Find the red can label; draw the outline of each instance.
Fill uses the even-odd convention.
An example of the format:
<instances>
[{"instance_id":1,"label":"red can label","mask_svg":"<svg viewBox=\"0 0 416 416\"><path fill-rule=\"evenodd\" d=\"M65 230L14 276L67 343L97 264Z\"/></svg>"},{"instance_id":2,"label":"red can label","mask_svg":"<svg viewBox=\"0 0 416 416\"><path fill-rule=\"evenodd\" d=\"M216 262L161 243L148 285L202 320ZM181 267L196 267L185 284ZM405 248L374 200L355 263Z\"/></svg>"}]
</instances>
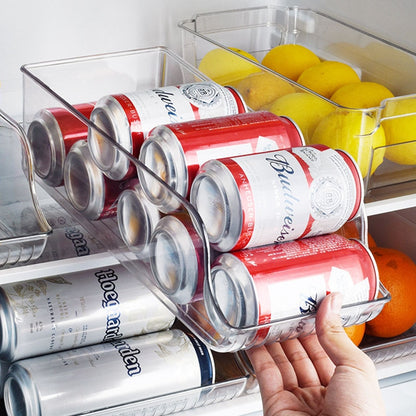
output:
<instances>
[{"instance_id":1,"label":"red can label","mask_svg":"<svg viewBox=\"0 0 416 416\"><path fill-rule=\"evenodd\" d=\"M272 113L264 111L231 115L172 124L167 126L177 138L181 145L188 170L188 190L200 166L205 162L212 159L263 152L300 146L304 144L303 136L294 123L286 117L280 117Z\"/></svg>"},{"instance_id":2,"label":"red can label","mask_svg":"<svg viewBox=\"0 0 416 416\"><path fill-rule=\"evenodd\" d=\"M232 174L239 190L244 219L241 233L234 250L318 235L335 231L356 215L361 204L362 193L359 173L345 162L345 154L329 148L307 146L273 152L227 159L222 160Z\"/></svg>"},{"instance_id":3,"label":"red can label","mask_svg":"<svg viewBox=\"0 0 416 416\"><path fill-rule=\"evenodd\" d=\"M64 141L65 153L66 155L74 143L80 140L84 140L87 138L88 130L88 126L69 111L63 108L56 108L50 110L58 124ZM89 119L95 103L83 103L72 106L83 115Z\"/></svg>"}]
</instances>

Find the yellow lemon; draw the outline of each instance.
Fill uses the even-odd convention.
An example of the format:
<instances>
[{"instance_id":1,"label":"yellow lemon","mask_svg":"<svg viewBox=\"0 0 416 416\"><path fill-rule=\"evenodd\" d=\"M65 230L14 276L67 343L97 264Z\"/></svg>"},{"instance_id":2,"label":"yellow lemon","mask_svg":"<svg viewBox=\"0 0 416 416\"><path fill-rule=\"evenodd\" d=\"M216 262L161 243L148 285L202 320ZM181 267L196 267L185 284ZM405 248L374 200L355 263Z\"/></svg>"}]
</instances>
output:
<instances>
[{"instance_id":1,"label":"yellow lemon","mask_svg":"<svg viewBox=\"0 0 416 416\"><path fill-rule=\"evenodd\" d=\"M264 57L262 61L263 65L295 81L296 81L300 74L307 68L320 62L319 57L309 49L301 45L295 44L286 44L284 45L279 45L271 49Z\"/></svg>"},{"instance_id":2,"label":"yellow lemon","mask_svg":"<svg viewBox=\"0 0 416 416\"><path fill-rule=\"evenodd\" d=\"M382 126L377 126L377 122L375 118L361 112L345 111L334 111L321 120L317 126L312 137L312 143L320 143L336 149L343 149L353 157L356 161L363 177L373 173L375 170L383 161L384 156L385 136ZM382 148L376 150L372 156L372 150L380 147Z\"/></svg>"},{"instance_id":3,"label":"yellow lemon","mask_svg":"<svg viewBox=\"0 0 416 416\"><path fill-rule=\"evenodd\" d=\"M360 78L353 68L347 64L336 61L324 61L304 70L297 80L298 83L306 87L327 98L330 98L335 91L343 85L356 82L360 82Z\"/></svg>"},{"instance_id":4,"label":"yellow lemon","mask_svg":"<svg viewBox=\"0 0 416 416\"><path fill-rule=\"evenodd\" d=\"M302 132L306 143L308 143L316 127L320 120L335 109L335 106L328 101L318 96L304 92L296 92L281 97L276 100L269 106L268 110L278 115L284 115L292 119L298 126Z\"/></svg>"},{"instance_id":5,"label":"yellow lemon","mask_svg":"<svg viewBox=\"0 0 416 416\"><path fill-rule=\"evenodd\" d=\"M407 165L416 165L416 113L416 99L410 98L406 99L390 102L388 106L389 114L393 114L398 116L413 113L413 115L399 117L386 120L382 122L386 136L386 144L391 146L386 148L385 156L390 160L397 163ZM404 142L411 142L404 145ZM403 143L398 145L396 143Z\"/></svg>"},{"instance_id":6,"label":"yellow lemon","mask_svg":"<svg viewBox=\"0 0 416 416\"><path fill-rule=\"evenodd\" d=\"M278 76L268 72L263 71L261 72L251 74L239 82L236 87L240 93L245 102L251 109L256 110L267 107L272 102L280 96L294 92L295 90L294 86L289 82Z\"/></svg>"},{"instance_id":7,"label":"yellow lemon","mask_svg":"<svg viewBox=\"0 0 416 416\"><path fill-rule=\"evenodd\" d=\"M355 108L366 109L379 106L382 100L393 97L393 93L386 87L376 82L355 82L353 83L344 85L337 89L332 95L330 99L334 102L346 107Z\"/></svg>"},{"instance_id":8,"label":"yellow lemon","mask_svg":"<svg viewBox=\"0 0 416 416\"><path fill-rule=\"evenodd\" d=\"M209 51L201 60L199 64L198 69L214 81L221 85L234 85L242 79L252 73L261 71L261 69L253 63L224 49L217 48ZM258 64L258 60L254 56L243 50L235 48L229 48L232 50Z\"/></svg>"}]
</instances>

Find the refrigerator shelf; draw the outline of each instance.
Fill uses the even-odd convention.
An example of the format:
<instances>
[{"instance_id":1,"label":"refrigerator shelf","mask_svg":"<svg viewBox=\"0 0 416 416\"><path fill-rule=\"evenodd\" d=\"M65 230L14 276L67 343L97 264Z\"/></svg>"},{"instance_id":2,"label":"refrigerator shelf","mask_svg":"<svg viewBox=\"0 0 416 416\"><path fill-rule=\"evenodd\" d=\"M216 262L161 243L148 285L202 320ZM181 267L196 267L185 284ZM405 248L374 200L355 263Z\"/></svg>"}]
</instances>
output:
<instances>
[{"instance_id":1,"label":"refrigerator shelf","mask_svg":"<svg viewBox=\"0 0 416 416\"><path fill-rule=\"evenodd\" d=\"M111 218L95 221L84 220L84 227L94 229L103 223L108 234L104 239L110 252L123 264L142 278L134 260L139 259L151 269L154 259L163 261L173 275L183 273L184 278L199 278L206 282L206 299L210 299L225 332L219 334L210 321L203 295L197 292L186 302L175 301L159 284L151 272L150 279L143 279L149 287L183 323L200 337L212 350L220 352L233 352L266 342L258 337L253 337L253 332L266 330L271 327L279 329L274 336L266 341L283 340L314 331L314 314L300 315L277 319L265 324L234 327L224 318L212 292L210 268L213 256L204 225L198 213L193 206L129 153L101 128L93 123L76 109L76 104L95 101L106 94L123 93L142 88L152 88L206 80L205 76L173 52L163 47L152 48L27 65L22 66L24 81L24 125L27 130L36 113L41 109L60 107L64 108L101 135L103 142L129 161L137 169L139 177L151 181L170 202L170 210L158 211L163 220L168 217L181 224L180 231L186 226L186 232L177 243L166 238L166 247L176 249L175 253L155 250L155 244L144 241L135 246L121 245L117 219ZM388 292L380 284L379 297L373 300L344 306L342 312L345 326L368 320L377 315L389 298ZM359 237L366 242L367 220L364 208L354 221ZM52 188L44 184L64 204L68 204L64 187L60 186ZM186 253L179 246L190 241L194 248ZM132 220L130 231L134 231L141 223ZM189 271L189 266L193 257L197 268ZM184 270L179 269L181 265L186 266Z\"/></svg>"},{"instance_id":2,"label":"refrigerator shelf","mask_svg":"<svg viewBox=\"0 0 416 416\"><path fill-rule=\"evenodd\" d=\"M414 75L416 66L416 54L320 12L295 6L291 7L274 5L199 14L178 24L182 32L182 57L197 68L208 53L217 50L222 51L221 60L240 63L247 75L237 80L226 74L229 69L217 63L212 63L213 69L207 64L202 68L208 76L216 76L220 83L230 83L244 95L245 89L254 95L256 86L253 82L249 88L246 82L254 72L272 75L276 80L280 80L280 88L293 92L303 92L317 99L316 105L333 106L325 114L344 116L361 121L361 127L356 129L346 144L339 128L332 138L337 146L353 152L350 144L353 139L361 150L355 156L361 168L368 197L375 190L396 184L411 183L413 187L416 179L416 140L414 136L405 134L389 141L386 128L400 118L408 124L415 124L416 80ZM296 82L262 65L262 59L275 46L293 43L306 46L322 60L338 61L349 64L359 74L362 81L377 82L387 87L395 96L382 101L379 106L359 109L344 107L302 86ZM385 132L388 144L379 144L373 148L369 135ZM318 134L312 138L315 127L306 129L306 124L301 124L306 143L319 141ZM292 116L292 109L285 107L281 115ZM237 50L248 53L257 60L253 60ZM373 162L378 166L373 172L369 171ZM413 164L409 156L413 157ZM403 161L404 154L407 160Z\"/></svg>"}]
</instances>

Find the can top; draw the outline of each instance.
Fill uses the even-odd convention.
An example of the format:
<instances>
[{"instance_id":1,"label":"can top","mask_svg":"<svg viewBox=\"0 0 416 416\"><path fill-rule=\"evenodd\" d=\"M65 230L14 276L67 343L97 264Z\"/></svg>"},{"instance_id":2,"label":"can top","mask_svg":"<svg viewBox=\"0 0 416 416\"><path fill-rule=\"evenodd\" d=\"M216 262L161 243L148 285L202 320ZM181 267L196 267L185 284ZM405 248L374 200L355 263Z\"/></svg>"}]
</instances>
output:
<instances>
[{"instance_id":1,"label":"can top","mask_svg":"<svg viewBox=\"0 0 416 416\"><path fill-rule=\"evenodd\" d=\"M104 132L127 151L131 153L131 145L130 126L126 115L117 99L112 96L106 96L98 100L90 116L90 120L98 129L89 127L88 132L88 143L92 157L97 166L111 179L116 180L124 179L129 169L130 162L126 156L120 152L111 141L100 132L100 130Z\"/></svg>"},{"instance_id":2,"label":"can top","mask_svg":"<svg viewBox=\"0 0 416 416\"><path fill-rule=\"evenodd\" d=\"M188 189L188 177L186 163L182 148L174 133L164 124L153 129L141 147L139 156L139 160L165 182L169 186L181 195L185 197ZM166 193L161 185L151 180L150 175L145 175L140 171L138 172L144 190L152 202L158 206L167 206Z\"/></svg>"},{"instance_id":3,"label":"can top","mask_svg":"<svg viewBox=\"0 0 416 416\"><path fill-rule=\"evenodd\" d=\"M132 189L127 189L123 191L119 198L117 206L117 221L121 237L127 246L136 253L141 252L148 244L154 227L160 216L159 212L156 207L149 203L139 185Z\"/></svg>"},{"instance_id":4,"label":"can top","mask_svg":"<svg viewBox=\"0 0 416 416\"><path fill-rule=\"evenodd\" d=\"M36 399L37 393L31 377L28 371L17 363L11 365L11 367L4 383L4 401L7 412L7 414L25 416L41 416L40 402Z\"/></svg>"},{"instance_id":5,"label":"can top","mask_svg":"<svg viewBox=\"0 0 416 416\"><path fill-rule=\"evenodd\" d=\"M62 167L64 163L65 155L65 150L63 142L63 137L58 123L52 112L46 109L41 109L35 116L28 129L27 136L33 150L35 171L39 177L43 179L48 185L55 186L59 186L62 182Z\"/></svg>"},{"instance_id":6,"label":"can top","mask_svg":"<svg viewBox=\"0 0 416 416\"><path fill-rule=\"evenodd\" d=\"M215 249L226 252L232 249L235 245L241 232L243 219L242 207L238 189L235 181L230 171L221 161L213 159L203 164L192 185L190 195L190 201L195 207L205 224L209 240Z\"/></svg>"},{"instance_id":7,"label":"can top","mask_svg":"<svg viewBox=\"0 0 416 416\"><path fill-rule=\"evenodd\" d=\"M206 278L204 286L204 298L207 305L206 309L209 318L213 326L221 335L234 342L241 343L242 347L247 341L247 335L250 339L256 332L252 327L257 325L259 314L256 291L251 278L249 272L243 263L231 253L222 253L215 261L211 270L211 277L210 281ZM246 335L241 337L241 330L250 329Z\"/></svg>"},{"instance_id":8,"label":"can top","mask_svg":"<svg viewBox=\"0 0 416 416\"><path fill-rule=\"evenodd\" d=\"M159 221L152 235L150 243L150 262L152 271L159 288L172 300L179 304L186 304L191 300L195 293L197 287L199 271L200 267L197 255L195 244L187 228L181 220L175 216L171 215L167 215Z\"/></svg>"},{"instance_id":9,"label":"can top","mask_svg":"<svg viewBox=\"0 0 416 416\"><path fill-rule=\"evenodd\" d=\"M16 344L16 332L14 322L14 318L12 312L12 308L5 292L0 287L0 352L0 356L2 360L6 360L10 361L12 359L15 352Z\"/></svg>"},{"instance_id":10,"label":"can top","mask_svg":"<svg viewBox=\"0 0 416 416\"><path fill-rule=\"evenodd\" d=\"M104 206L104 199L105 187L103 174L93 161L86 141L79 141L74 144L67 156L64 166L64 185L69 200L76 210L83 213L88 219L96 219L102 211Z\"/></svg>"}]
</instances>

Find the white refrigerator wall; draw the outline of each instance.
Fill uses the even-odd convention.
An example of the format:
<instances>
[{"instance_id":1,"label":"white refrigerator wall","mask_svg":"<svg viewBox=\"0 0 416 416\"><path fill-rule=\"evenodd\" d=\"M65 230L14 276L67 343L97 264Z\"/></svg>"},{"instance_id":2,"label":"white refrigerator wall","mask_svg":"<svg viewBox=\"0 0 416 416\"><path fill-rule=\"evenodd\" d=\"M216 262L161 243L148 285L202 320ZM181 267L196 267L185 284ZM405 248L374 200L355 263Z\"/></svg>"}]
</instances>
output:
<instances>
[{"instance_id":1,"label":"white refrigerator wall","mask_svg":"<svg viewBox=\"0 0 416 416\"><path fill-rule=\"evenodd\" d=\"M273 0L121 0L117 2L110 0L73 0L69 1L55 0L2 0L0 4L0 108L16 118L20 116L22 99L20 65L28 63L152 46L165 45L180 53L181 35L177 25L178 21L191 17L196 13L257 6L270 3L302 6L324 11L331 15L407 48L415 50L416 29L414 22L416 3L412 0L402 0L395 2L388 0Z\"/></svg>"}]
</instances>

